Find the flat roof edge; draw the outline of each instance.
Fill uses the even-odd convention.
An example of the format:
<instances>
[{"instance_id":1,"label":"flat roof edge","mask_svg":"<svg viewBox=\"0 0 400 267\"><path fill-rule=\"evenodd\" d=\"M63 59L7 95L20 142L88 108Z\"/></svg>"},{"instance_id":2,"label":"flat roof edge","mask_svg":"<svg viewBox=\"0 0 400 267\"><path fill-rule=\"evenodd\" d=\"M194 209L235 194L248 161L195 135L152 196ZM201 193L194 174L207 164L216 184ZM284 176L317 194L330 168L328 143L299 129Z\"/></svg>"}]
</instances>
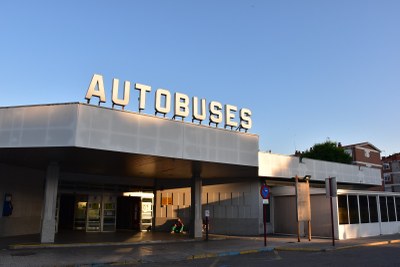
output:
<instances>
[{"instance_id":1,"label":"flat roof edge","mask_svg":"<svg viewBox=\"0 0 400 267\"><path fill-rule=\"evenodd\" d=\"M189 121L181 121L171 118L161 117L150 114L142 113L134 111L125 110L113 108L112 107L102 106L90 104L79 102L66 102L64 103L60 103L38 104L33 104L13 106L4 106L0 107L0 111L2 109L23 108L36 107L59 106L74 105L81 106L85 106L93 108L97 108L104 109L117 112L121 112L138 115L161 120L174 121L172 122L180 123L189 124L194 126L208 128L227 132L231 133L240 134L251 136L255 136L255 137L259 138L259 135L255 133L245 132L217 127L213 127L206 125L193 123Z\"/></svg>"},{"instance_id":2,"label":"flat roof edge","mask_svg":"<svg viewBox=\"0 0 400 267\"><path fill-rule=\"evenodd\" d=\"M57 103L39 104L28 104L24 105L10 106L0 106L0 109L4 109L19 108L33 107L48 106L54 106L71 105L78 105L83 103L77 102L65 102L63 103Z\"/></svg>"}]
</instances>

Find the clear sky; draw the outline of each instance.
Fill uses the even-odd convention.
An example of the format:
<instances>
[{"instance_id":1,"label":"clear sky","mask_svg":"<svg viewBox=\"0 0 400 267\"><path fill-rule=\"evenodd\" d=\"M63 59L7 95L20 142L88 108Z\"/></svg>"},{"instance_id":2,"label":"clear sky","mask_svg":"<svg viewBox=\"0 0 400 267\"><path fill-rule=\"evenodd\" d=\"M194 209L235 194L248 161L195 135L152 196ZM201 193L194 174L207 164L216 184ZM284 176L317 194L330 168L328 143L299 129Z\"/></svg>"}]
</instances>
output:
<instances>
[{"instance_id":1,"label":"clear sky","mask_svg":"<svg viewBox=\"0 0 400 267\"><path fill-rule=\"evenodd\" d=\"M368 141L382 150L382 156L400 152L400 119L399 114L400 90L400 0L289 0L171 1L102 1L17 1L2 1L0 8L0 106L73 102L85 102L84 97L94 73L102 74L105 80L107 99L105 106L110 106L112 78L150 85L154 91L160 88L234 105L252 109L253 128L249 131L260 136L260 150L270 150L274 153L291 154L296 150L303 150L328 139L346 144L350 144ZM137 111L136 97L132 97L127 110ZM152 105L145 112L153 115Z\"/></svg>"}]
</instances>

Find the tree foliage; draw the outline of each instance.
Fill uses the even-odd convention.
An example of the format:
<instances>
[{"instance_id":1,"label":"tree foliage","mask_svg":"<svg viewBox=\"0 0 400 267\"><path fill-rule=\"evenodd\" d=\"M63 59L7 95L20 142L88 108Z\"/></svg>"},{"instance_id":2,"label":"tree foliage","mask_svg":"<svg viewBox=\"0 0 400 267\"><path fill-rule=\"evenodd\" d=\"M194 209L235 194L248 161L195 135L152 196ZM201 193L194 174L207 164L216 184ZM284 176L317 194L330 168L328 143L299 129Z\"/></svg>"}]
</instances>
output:
<instances>
[{"instance_id":1,"label":"tree foliage","mask_svg":"<svg viewBox=\"0 0 400 267\"><path fill-rule=\"evenodd\" d=\"M352 157L348 154L345 151L341 146L339 143L339 145L335 142L329 141L327 141L323 143L318 143L316 144L308 150L305 151L300 153L301 158L306 158L315 159L334 162L345 163L350 164L352 161Z\"/></svg>"}]
</instances>

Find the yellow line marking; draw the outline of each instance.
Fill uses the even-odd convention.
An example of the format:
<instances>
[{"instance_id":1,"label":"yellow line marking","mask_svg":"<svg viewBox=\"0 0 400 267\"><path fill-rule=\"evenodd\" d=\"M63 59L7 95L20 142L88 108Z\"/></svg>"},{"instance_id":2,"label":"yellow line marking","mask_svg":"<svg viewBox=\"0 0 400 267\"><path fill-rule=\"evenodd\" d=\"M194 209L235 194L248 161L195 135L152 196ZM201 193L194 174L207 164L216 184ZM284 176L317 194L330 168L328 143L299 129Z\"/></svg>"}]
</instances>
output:
<instances>
[{"instance_id":1,"label":"yellow line marking","mask_svg":"<svg viewBox=\"0 0 400 267\"><path fill-rule=\"evenodd\" d=\"M240 253L241 255L246 254L256 253L260 251L257 250L248 250L244 251L241 251Z\"/></svg>"},{"instance_id":2,"label":"yellow line marking","mask_svg":"<svg viewBox=\"0 0 400 267\"><path fill-rule=\"evenodd\" d=\"M278 247L276 248L275 249L275 250L280 251L298 251L313 252L317 252L324 251L324 249L321 249L317 248L319 249L309 248L300 248L284 247Z\"/></svg>"}]
</instances>

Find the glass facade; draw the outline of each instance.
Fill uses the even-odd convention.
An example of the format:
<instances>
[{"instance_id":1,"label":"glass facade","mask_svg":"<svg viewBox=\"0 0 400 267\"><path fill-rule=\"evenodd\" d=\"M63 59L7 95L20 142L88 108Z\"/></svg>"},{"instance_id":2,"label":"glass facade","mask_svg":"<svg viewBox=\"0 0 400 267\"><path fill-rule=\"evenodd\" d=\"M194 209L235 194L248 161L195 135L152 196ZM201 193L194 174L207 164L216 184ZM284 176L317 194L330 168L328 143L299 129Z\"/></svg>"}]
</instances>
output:
<instances>
[{"instance_id":1,"label":"glass facade","mask_svg":"<svg viewBox=\"0 0 400 267\"><path fill-rule=\"evenodd\" d=\"M358 205L357 196L353 195L349 195L348 198L350 220L350 224L358 224L359 222L359 212Z\"/></svg>"},{"instance_id":2,"label":"glass facade","mask_svg":"<svg viewBox=\"0 0 400 267\"><path fill-rule=\"evenodd\" d=\"M379 222L378 209L379 204L380 216L380 222L393 222L400 221L400 197L388 196L361 195L338 195L339 220L339 224L349 224L370 223L374 223Z\"/></svg>"},{"instance_id":3,"label":"glass facade","mask_svg":"<svg viewBox=\"0 0 400 267\"><path fill-rule=\"evenodd\" d=\"M360 213L361 223L370 223L369 209L368 198L367 196L359 196Z\"/></svg>"},{"instance_id":4,"label":"glass facade","mask_svg":"<svg viewBox=\"0 0 400 267\"><path fill-rule=\"evenodd\" d=\"M379 221L378 216L378 210L376 196L368 196L369 206L370 218L370 222L372 223L377 222Z\"/></svg>"},{"instance_id":5,"label":"glass facade","mask_svg":"<svg viewBox=\"0 0 400 267\"><path fill-rule=\"evenodd\" d=\"M348 208L347 199L347 195L338 195L338 199L339 215L339 223L342 224L347 224L349 223L348 216Z\"/></svg>"}]
</instances>

